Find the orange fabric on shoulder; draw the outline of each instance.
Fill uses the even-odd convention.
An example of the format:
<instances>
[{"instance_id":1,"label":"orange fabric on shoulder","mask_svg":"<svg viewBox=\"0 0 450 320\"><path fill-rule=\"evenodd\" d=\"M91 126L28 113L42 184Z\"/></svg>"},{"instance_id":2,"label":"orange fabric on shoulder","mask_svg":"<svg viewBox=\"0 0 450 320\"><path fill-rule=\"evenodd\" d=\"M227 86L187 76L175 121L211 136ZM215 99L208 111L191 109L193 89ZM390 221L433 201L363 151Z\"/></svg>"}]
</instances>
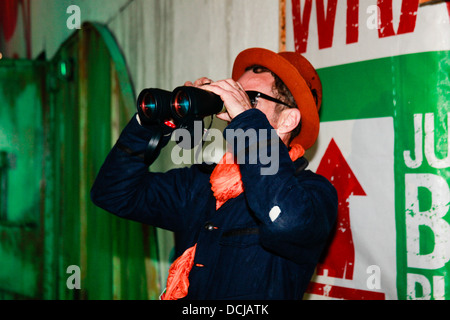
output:
<instances>
[{"instance_id":1,"label":"orange fabric on shoulder","mask_svg":"<svg viewBox=\"0 0 450 320\"><path fill-rule=\"evenodd\" d=\"M211 188L216 199L216 210L220 208L227 200L239 196L244 190L241 178L241 174L239 169L239 165L234 162L233 154L227 151L224 155L213 171L210 178ZM304 148L298 144L293 144L289 152L289 155L292 161L294 161L303 156L305 152Z\"/></svg>"}]
</instances>

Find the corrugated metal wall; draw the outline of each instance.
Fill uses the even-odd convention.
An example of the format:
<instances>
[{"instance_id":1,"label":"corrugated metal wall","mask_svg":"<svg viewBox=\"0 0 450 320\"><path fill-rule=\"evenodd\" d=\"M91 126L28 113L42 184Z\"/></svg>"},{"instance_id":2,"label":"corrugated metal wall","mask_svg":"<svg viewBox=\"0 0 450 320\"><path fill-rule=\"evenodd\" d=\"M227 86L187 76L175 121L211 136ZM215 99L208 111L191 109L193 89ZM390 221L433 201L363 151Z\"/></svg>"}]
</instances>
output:
<instances>
[{"instance_id":1,"label":"corrugated metal wall","mask_svg":"<svg viewBox=\"0 0 450 320\"><path fill-rule=\"evenodd\" d=\"M0 87L0 241L0 298L17 297L35 297L42 291L43 285L40 275L43 267L43 220L45 183L44 179L45 155L45 130L43 125L45 109L45 84L46 64L41 62L32 62L25 60L0 60L0 77L3 81Z\"/></svg>"},{"instance_id":2,"label":"corrugated metal wall","mask_svg":"<svg viewBox=\"0 0 450 320\"><path fill-rule=\"evenodd\" d=\"M94 275L101 279L116 279L107 287L98 289L107 292L123 292L118 297L125 298L125 284L119 282L131 270L123 258L116 258L109 250L126 251L120 245L134 246L136 242L149 248L144 259L145 271L146 297L150 297L165 284L173 245L173 236L169 232L146 227L133 238L122 230L123 226L106 213L93 211L87 197L88 183L104 159L104 155L123 127L127 117L124 110L132 110L133 106L123 107L129 103L112 98L109 107L112 112L109 121L104 109L94 110L90 102L102 102L94 94L92 81L104 81L106 76L87 80L74 78L74 83L58 78L59 66L56 62L71 55L77 62L81 53L74 47L83 40L74 35L61 46L61 42L73 31L67 28L66 23L71 14L66 12L69 5L79 5L81 21L102 21L112 30L127 61L131 78L137 93L145 87L157 87L168 90L204 75L218 80L229 77L233 61L238 51L253 46L261 46L274 50L278 49L278 0L257 0L253 1L231 0L216 1L198 0L108 0L108 6L104 6L104 0L34 0L18 8L29 15L30 24L21 27L20 18L13 38L6 45L5 57L9 51L21 53L21 47L30 48L33 58L45 51L49 57L56 57L48 64L49 76L44 90L48 95L45 107L49 110L43 114L44 148L43 156L52 159L43 161L46 178L40 188L46 195L43 201L41 233L45 233L43 269L39 290L45 298L99 297L91 287ZM80 292L68 290L65 283L70 274L66 273L67 265L80 265L82 280ZM175 166L170 160L170 148L166 148L152 167L152 171L165 171ZM23 30L32 35L30 42L18 46ZM103 248L110 247L97 253L94 259L90 253L96 246ZM100 117L93 129L87 117ZM131 258L141 259L140 249L136 247ZM4 289L3 273L0 269L0 292ZM58 92L64 92L65 100L53 96ZM75 68L74 77L80 77L80 65ZM89 67L81 77L85 77L94 72ZM86 101L75 102L80 96L89 97ZM94 241L90 238L96 231L100 237ZM102 221L92 221L93 217L104 216ZM120 229L126 236L114 233L115 228ZM77 87L81 81L86 81L85 88ZM112 259L113 270L105 266ZM123 83L119 78L110 85ZM99 222L105 230L94 227ZM117 242L107 242L113 235ZM224 127L219 121L212 126ZM127 229L135 225L126 222ZM108 49L109 54L120 51ZM88 32L83 24L81 32ZM90 265L95 260L104 262ZM157 251L158 259L151 255ZM114 80L114 71L109 71ZM120 66L115 62L115 70Z\"/></svg>"},{"instance_id":3,"label":"corrugated metal wall","mask_svg":"<svg viewBox=\"0 0 450 320\"><path fill-rule=\"evenodd\" d=\"M112 36L104 26L87 24L65 42L50 62L1 60L0 72L5 85L0 89L1 125L0 147L4 160L0 169L8 184L1 193L7 192L6 212L0 219L0 298L75 299L157 299L161 290L158 274L158 253L154 228L115 217L94 206L90 200L89 191L96 174L120 131L134 112L134 93L124 60ZM71 266L79 267L80 289L70 288L71 282L77 274L67 269Z\"/></svg>"}]
</instances>

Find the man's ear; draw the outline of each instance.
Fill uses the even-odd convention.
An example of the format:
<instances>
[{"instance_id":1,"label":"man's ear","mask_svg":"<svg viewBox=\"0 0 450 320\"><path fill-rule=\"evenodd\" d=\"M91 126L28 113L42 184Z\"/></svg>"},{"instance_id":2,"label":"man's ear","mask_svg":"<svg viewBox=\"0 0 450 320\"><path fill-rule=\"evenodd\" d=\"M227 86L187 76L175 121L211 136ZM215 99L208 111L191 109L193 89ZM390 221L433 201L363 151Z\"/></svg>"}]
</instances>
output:
<instances>
[{"instance_id":1,"label":"man's ear","mask_svg":"<svg viewBox=\"0 0 450 320\"><path fill-rule=\"evenodd\" d=\"M290 108L282 111L278 119L277 128L278 133L281 134L288 134L297 127L300 122L301 118L301 114L299 110L296 108Z\"/></svg>"}]
</instances>

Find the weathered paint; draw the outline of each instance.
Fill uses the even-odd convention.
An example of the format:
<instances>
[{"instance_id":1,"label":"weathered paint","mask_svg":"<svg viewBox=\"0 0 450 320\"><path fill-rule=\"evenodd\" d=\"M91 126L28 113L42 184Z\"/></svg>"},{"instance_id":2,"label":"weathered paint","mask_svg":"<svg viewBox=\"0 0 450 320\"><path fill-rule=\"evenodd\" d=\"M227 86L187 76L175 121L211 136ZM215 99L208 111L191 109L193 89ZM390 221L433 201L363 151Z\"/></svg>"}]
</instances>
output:
<instances>
[{"instance_id":1,"label":"weathered paint","mask_svg":"<svg viewBox=\"0 0 450 320\"><path fill-rule=\"evenodd\" d=\"M9 171L9 177L15 181L8 188L8 219L0 222L0 298L75 299L156 299L161 291L157 269L158 253L154 228L115 217L94 206L90 200L89 191L97 172L120 131L133 114L135 97L124 59L112 36L105 27L94 24L86 24L65 42L49 62L0 60L0 72L2 83L0 90L0 150L15 153L16 168ZM80 266L81 289L69 289L65 282L71 274L66 271L70 265ZM61 62L65 62L65 74L60 73Z\"/></svg>"},{"instance_id":2,"label":"weathered paint","mask_svg":"<svg viewBox=\"0 0 450 320\"><path fill-rule=\"evenodd\" d=\"M44 144L42 83L45 82L45 64L40 62L31 62L24 60L2 60L0 71L1 86L0 91L0 150L3 154L2 173L6 183L2 191L2 199L4 208L0 222L0 298L35 298L42 289L43 284L39 276L43 265L42 253L43 247L43 225L41 217L43 208L42 193L45 188L43 181L43 148Z\"/></svg>"}]
</instances>

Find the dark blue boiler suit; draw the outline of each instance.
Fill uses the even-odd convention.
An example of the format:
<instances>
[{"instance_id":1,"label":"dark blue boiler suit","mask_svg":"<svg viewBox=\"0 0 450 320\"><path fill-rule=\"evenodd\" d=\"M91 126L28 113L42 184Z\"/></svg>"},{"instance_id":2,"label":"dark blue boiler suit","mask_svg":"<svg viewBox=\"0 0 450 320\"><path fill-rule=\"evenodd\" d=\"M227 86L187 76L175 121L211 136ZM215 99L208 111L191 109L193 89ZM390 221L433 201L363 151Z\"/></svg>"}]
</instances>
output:
<instances>
[{"instance_id":1,"label":"dark blue boiler suit","mask_svg":"<svg viewBox=\"0 0 450 320\"><path fill-rule=\"evenodd\" d=\"M247 161L239 165L245 192L227 202L216 211L215 201L209 180L211 171L208 165L195 164L188 168L177 168L164 173L151 173L139 154L144 151L153 131L139 125L134 116L122 133L102 166L91 191L92 200L98 206L118 216L173 231L176 238L176 256L180 255L188 248L197 243L194 265L189 275L189 292L185 299L301 299L312 276L336 219L337 211L337 192L327 179L300 167L306 161L302 158L292 163L287 148L281 141L275 146L268 144L269 152L278 152L279 166L277 173L272 175L261 175L262 162L251 164ZM244 112L234 118L223 133L227 139L227 129L256 129L272 129L265 115L256 108ZM248 150L252 142L247 140L241 147ZM268 215L275 206L277 217ZM244 150L233 150L237 154Z\"/></svg>"}]
</instances>

